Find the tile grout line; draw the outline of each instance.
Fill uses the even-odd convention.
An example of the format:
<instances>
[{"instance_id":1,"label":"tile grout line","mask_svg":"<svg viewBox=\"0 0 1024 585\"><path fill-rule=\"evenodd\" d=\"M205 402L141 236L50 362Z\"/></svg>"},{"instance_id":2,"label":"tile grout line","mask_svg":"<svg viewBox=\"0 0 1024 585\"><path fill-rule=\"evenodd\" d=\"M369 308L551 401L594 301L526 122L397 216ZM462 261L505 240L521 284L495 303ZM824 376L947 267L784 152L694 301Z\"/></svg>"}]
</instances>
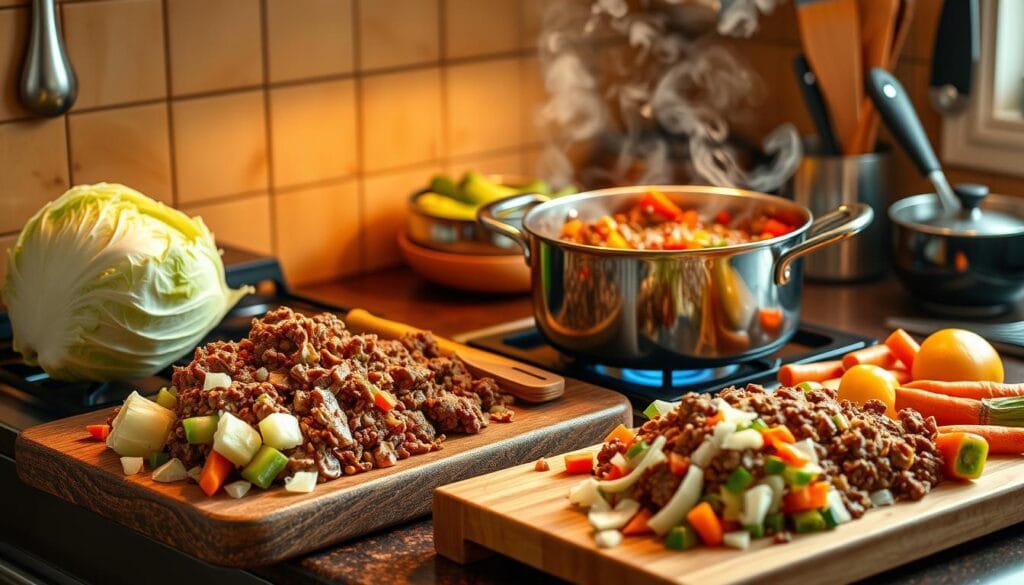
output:
<instances>
[{"instance_id":1,"label":"tile grout line","mask_svg":"<svg viewBox=\"0 0 1024 585\"><path fill-rule=\"evenodd\" d=\"M266 153L265 159L267 167L266 178L266 184L268 196L268 205L271 251L276 257L279 252L279 247L276 211L276 190L274 170L270 80L269 61L269 15L268 0L260 0L262 79L261 88L263 96L264 138Z\"/></svg>"},{"instance_id":2,"label":"tile grout line","mask_svg":"<svg viewBox=\"0 0 1024 585\"><path fill-rule=\"evenodd\" d=\"M165 96L161 101L165 106L165 111L167 123L167 132L166 137L169 149L171 203L176 209L179 205L176 146L173 110L170 98L172 81L170 36L169 9L168 0L161 0L162 14L162 27L164 50L165 88Z\"/></svg>"},{"instance_id":3,"label":"tile grout line","mask_svg":"<svg viewBox=\"0 0 1024 585\"><path fill-rule=\"evenodd\" d=\"M367 200L365 158L365 130L363 122L365 113L364 108L364 93L363 74L359 70L362 60L360 14L360 0L351 0L352 18L353 77L355 108L356 112L354 129L356 152L356 201L359 237L357 242L358 250L357 256L359 264L354 274L363 274L369 264L369 245L367 239Z\"/></svg>"}]
</instances>

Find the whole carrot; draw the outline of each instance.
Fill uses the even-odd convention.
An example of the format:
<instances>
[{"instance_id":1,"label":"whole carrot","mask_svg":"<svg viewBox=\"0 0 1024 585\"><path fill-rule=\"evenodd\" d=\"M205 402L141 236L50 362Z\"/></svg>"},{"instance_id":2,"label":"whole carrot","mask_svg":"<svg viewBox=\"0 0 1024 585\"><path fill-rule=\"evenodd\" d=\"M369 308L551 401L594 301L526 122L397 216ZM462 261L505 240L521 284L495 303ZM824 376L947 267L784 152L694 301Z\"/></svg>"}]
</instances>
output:
<instances>
[{"instance_id":1,"label":"whole carrot","mask_svg":"<svg viewBox=\"0 0 1024 585\"><path fill-rule=\"evenodd\" d=\"M879 366L886 369L892 369L897 364L898 360L887 345L875 345L848 353L843 357L842 362L845 369L849 369L856 365L866 364Z\"/></svg>"},{"instance_id":2,"label":"whole carrot","mask_svg":"<svg viewBox=\"0 0 1024 585\"><path fill-rule=\"evenodd\" d=\"M1024 454L1024 428L1014 427L1006 427L990 425L950 425L948 426L940 426L938 430L940 434L963 432L979 435L987 440L990 454Z\"/></svg>"},{"instance_id":3,"label":"whole carrot","mask_svg":"<svg viewBox=\"0 0 1024 585\"><path fill-rule=\"evenodd\" d=\"M835 360L822 362L799 364L786 364L779 369L777 377L779 382L784 386L793 386L805 381L821 382L833 378L841 377L844 370L841 360Z\"/></svg>"},{"instance_id":4,"label":"whole carrot","mask_svg":"<svg viewBox=\"0 0 1024 585\"><path fill-rule=\"evenodd\" d=\"M904 369L889 369L888 371L894 376L899 384L904 384L909 382L912 380L912 376L910 372Z\"/></svg>"},{"instance_id":5,"label":"whole carrot","mask_svg":"<svg viewBox=\"0 0 1024 585\"><path fill-rule=\"evenodd\" d=\"M987 422L982 420L983 408L981 401L965 398L953 397L905 387L898 387L896 393L895 408L897 412L905 408L915 409L925 417L934 416L938 425L977 424Z\"/></svg>"},{"instance_id":6,"label":"whole carrot","mask_svg":"<svg viewBox=\"0 0 1024 585\"><path fill-rule=\"evenodd\" d=\"M1017 396L1024 396L1024 383L1012 384L981 381L947 382L943 381L919 380L904 384L904 387L923 390L943 395L977 399Z\"/></svg>"},{"instance_id":7,"label":"whole carrot","mask_svg":"<svg viewBox=\"0 0 1024 585\"><path fill-rule=\"evenodd\" d=\"M912 369L913 362L917 355L920 349L920 345L907 332L902 329L897 329L883 342L908 370Z\"/></svg>"}]
</instances>

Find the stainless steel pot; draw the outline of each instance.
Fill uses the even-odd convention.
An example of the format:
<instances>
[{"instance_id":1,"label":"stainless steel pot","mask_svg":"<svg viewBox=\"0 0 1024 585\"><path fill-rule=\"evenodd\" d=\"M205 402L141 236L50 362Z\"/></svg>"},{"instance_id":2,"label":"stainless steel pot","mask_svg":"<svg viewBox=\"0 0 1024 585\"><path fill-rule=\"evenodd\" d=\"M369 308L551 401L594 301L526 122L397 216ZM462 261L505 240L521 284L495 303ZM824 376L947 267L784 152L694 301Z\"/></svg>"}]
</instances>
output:
<instances>
[{"instance_id":1,"label":"stainless steel pot","mask_svg":"<svg viewBox=\"0 0 1024 585\"><path fill-rule=\"evenodd\" d=\"M522 246L531 269L534 316L541 334L558 350L589 362L638 368L681 368L709 367L758 358L778 350L797 329L802 289L802 256L861 231L872 222L872 208L860 203L844 205L814 221L808 209L783 198L737 189L693 186L635 186L600 190L552 200L536 195L518 195L489 204L478 211L478 219L484 227L515 240ZM772 239L733 246L695 250L624 250L585 245L559 240L560 229L568 217L589 221L627 209L652 187L661 191L682 207L698 209L705 217L727 209L735 218L767 213L799 226L794 232ZM504 215L528 207L520 229L501 220Z\"/></svg>"}]
</instances>

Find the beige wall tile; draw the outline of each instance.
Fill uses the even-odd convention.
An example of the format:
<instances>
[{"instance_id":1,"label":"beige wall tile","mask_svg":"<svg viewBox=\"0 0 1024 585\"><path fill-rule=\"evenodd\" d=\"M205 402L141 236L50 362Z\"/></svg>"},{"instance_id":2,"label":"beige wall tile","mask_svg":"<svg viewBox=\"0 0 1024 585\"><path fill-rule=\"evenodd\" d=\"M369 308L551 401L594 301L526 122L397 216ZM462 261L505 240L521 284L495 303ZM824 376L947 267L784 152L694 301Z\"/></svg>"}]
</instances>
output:
<instances>
[{"instance_id":1,"label":"beige wall tile","mask_svg":"<svg viewBox=\"0 0 1024 585\"><path fill-rule=\"evenodd\" d=\"M277 253L290 284L295 285L321 281L357 273L362 270L361 234L362 225L357 182L351 181L338 184L275 194L273 198L274 229L276 233Z\"/></svg>"},{"instance_id":2,"label":"beige wall tile","mask_svg":"<svg viewBox=\"0 0 1024 585\"><path fill-rule=\"evenodd\" d=\"M437 165L424 165L415 168L366 178L363 184L363 193L365 225L364 234L366 255L365 270L376 270L401 264L401 258L396 239L399 232L404 229L407 211L407 203L409 194L423 187L433 175L438 173L440 169Z\"/></svg>"},{"instance_id":3,"label":"beige wall tile","mask_svg":"<svg viewBox=\"0 0 1024 585\"><path fill-rule=\"evenodd\" d=\"M274 89L271 93L271 117L273 176L274 185L278 187L306 183L351 175L357 171L355 83L351 79Z\"/></svg>"},{"instance_id":4,"label":"beige wall tile","mask_svg":"<svg viewBox=\"0 0 1024 585\"><path fill-rule=\"evenodd\" d=\"M69 186L65 128L64 117L0 124L0 159L3 163L0 180L0 233L20 230L25 222L44 204L59 197Z\"/></svg>"},{"instance_id":5,"label":"beige wall tile","mask_svg":"<svg viewBox=\"0 0 1024 585\"><path fill-rule=\"evenodd\" d=\"M520 43L520 34L522 13L519 0L446 0L444 5L445 15L445 55L450 58L459 58L505 52L517 49Z\"/></svg>"},{"instance_id":6,"label":"beige wall tile","mask_svg":"<svg viewBox=\"0 0 1024 585\"><path fill-rule=\"evenodd\" d=\"M74 108L81 108L133 102L161 98L166 94L166 77L163 35L163 14L160 0L116 0L112 1L62 4L63 28L69 57L76 72L79 84L78 96Z\"/></svg>"},{"instance_id":7,"label":"beige wall tile","mask_svg":"<svg viewBox=\"0 0 1024 585\"><path fill-rule=\"evenodd\" d=\"M8 255L7 251L14 246L17 240L17 235L0 236L0 281L5 283L8 265Z\"/></svg>"},{"instance_id":8,"label":"beige wall tile","mask_svg":"<svg viewBox=\"0 0 1024 585\"><path fill-rule=\"evenodd\" d=\"M69 121L72 182L76 183L116 182L125 184L167 204L173 204L167 106L163 103L121 108L71 115Z\"/></svg>"},{"instance_id":9,"label":"beige wall tile","mask_svg":"<svg viewBox=\"0 0 1024 585\"><path fill-rule=\"evenodd\" d=\"M438 0L359 0L360 61L359 66L362 71L437 61L440 54L439 29L439 11Z\"/></svg>"},{"instance_id":10,"label":"beige wall tile","mask_svg":"<svg viewBox=\"0 0 1024 585\"><path fill-rule=\"evenodd\" d=\"M28 116L29 112L21 106L18 95L18 89L24 56L29 24L29 10L25 8L0 11L0 121Z\"/></svg>"},{"instance_id":11,"label":"beige wall tile","mask_svg":"<svg viewBox=\"0 0 1024 585\"><path fill-rule=\"evenodd\" d=\"M528 56L520 59L520 63L522 84L521 88L522 134L523 143L529 144L543 141L545 137L542 124L541 111L549 97L544 82L540 62L532 53Z\"/></svg>"},{"instance_id":12,"label":"beige wall tile","mask_svg":"<svg viewBox=\"0 0 1024 585\"><path fill-rule=\"evenodd\" d=\"M179 204L196 202L215 197L267 189L267 157L263 93L259 91L254 91L227 95L176 101L172 103L176 170L177 200Z\"/></svg>"},{"instance_id":13,"label":"beige wall tile","mask_svg":"<svg viewBox=\"0 0 1024 585\"><path fill-rule=\"evenodd\" d=\"M263 79L260 8L259 0L168 0L168 23L170 54L171 90L174 95L179 95L258 85Z\"/></svg>"},{"instance_id":14,"label":"beige wall tile","mask_svg":"<svg viewBox=\"0 0 1024 585\"><path fill-rule=\"evenodd\" d=\"M186 206L181 209L190 216L200 216L213 233L218 246L230 246L264 254L272 254L271 224L270 213L271 203L270 194L263 193L253 196L248 196L222 202Z\"/></svg>"},{"instance_id":15,"label":"beige wall tile","mask_svg":"<svg viewBox=\"0 0 1024 585\"><path fill-rule=\"evenodd\" d=\"M364 164L367 171L376 171L439 159L442 152L442 117L440 69L430 69L369 76L362 79L362 111Z\"/></svg>"},{"instance_id":16,"label":"beige wall tile","mask_svg":"<svg viewBox=\"0 0 1024 585\"><path fill-rule=\"evenodd\" d=\"M271 82L340 74L352 71L354 66L353 0L267 0L269 76Z\"/></svg>"},{"instance_id":17,"label":"beige wall tile","mask_svg":"<svg viewBox=\"0 0 1024 585\"><path fill-rule=\"evenodd\" d=\"M493 154L473 155L466 157L460 157L447 162L444 166L446 172L454 176L456 180L468 171L477 171L485 174L508 175L519 178L523 173L523 161L521 153L517 150Z\"/></svg>"},{"instance_id":18,"label":"beige wall tile","mask_svg":"<svg viewBox=\"0 0 1024 585\"><path fill-rule=\"evenodd\" d=\"M0 7L9 6L14 6L24 4L28 4L29 0L0 0Z\"/></svg>"},{"instance_id":19,"label":"beige wall tile","mask_svg":"<svg viewBox=\"0 0 1024 585\"><path fill-rule=\"evenodd\" d=\"M447 74L447 107L449 154L455 156L501 149L520 145L522 138L521 109L519 101L521 71L518 57L460 65L449 67Z\"/></svg>"},{"instance_id":20,"label":"beige wall tile","mask_svg":"<svg viewBox=\"0 0 1024 585\"><path fill-rule=\"evenodd\" d=\"M544 173L543 157L544 149L543 147L524 148L521 153L521 166L522 172L525 176L545 178Z\"/></svg>"},{"instance_id":21,"label":"beige wall tile","mask_svg":"<svg viewBox=\"0 0 1024 585\"><path fill-rule=\"evenodd\" d=\"M543 24L544 13L549 4L549 0L521 0L520 48L525 48L536 49Z\"/></svg>"}]
</instances>

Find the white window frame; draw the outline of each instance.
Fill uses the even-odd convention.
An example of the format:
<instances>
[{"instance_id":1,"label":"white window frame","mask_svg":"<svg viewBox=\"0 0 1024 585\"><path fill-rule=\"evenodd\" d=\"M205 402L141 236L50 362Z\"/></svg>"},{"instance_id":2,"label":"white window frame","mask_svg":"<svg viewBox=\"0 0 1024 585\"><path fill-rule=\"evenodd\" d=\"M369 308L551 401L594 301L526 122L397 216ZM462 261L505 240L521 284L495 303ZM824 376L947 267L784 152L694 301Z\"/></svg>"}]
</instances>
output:
<instances>
[{"instance_id":1,"label":"white window frame","mask_svg":"<svg viewBox=\"0 0 1024 585\"><path fill-rule=\"evenodd\" d=\"M960 114L944 116L942 138L942 155L945 163L1024 177L1024 118L1021 114L1024 79L1020 78L1024 57L1024 34L1014 25L1024 21L1024 0L980 0L981 51L974 77L972 91L967 107Z\"/></svg>"}]
</instances>

